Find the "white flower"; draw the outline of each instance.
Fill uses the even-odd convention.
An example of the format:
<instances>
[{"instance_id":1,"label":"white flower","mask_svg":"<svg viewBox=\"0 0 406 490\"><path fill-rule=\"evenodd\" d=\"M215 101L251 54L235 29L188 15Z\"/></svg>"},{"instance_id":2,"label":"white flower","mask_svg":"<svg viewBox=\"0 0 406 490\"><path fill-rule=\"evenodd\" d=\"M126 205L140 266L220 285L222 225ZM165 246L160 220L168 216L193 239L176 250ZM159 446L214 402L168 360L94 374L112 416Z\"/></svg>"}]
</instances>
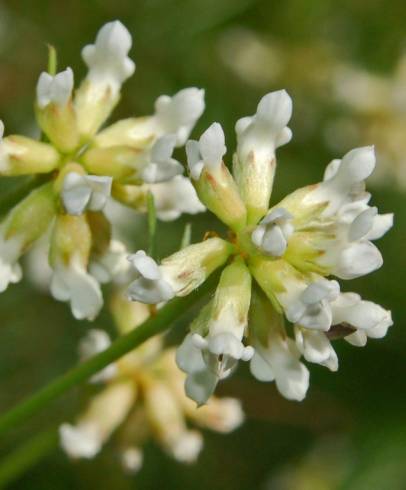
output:
<instances>
[{"instance_id":1,"label":"white flower","mask_svg":"<svg viewBox=\"0 0 406 490\"><path fill-rule=\"evenodd\" d=\"M145 410L152 429L157 435L159 440L166 450L177 460L185 463L189 463L195 461L202 447L202 435L196 431L189 430L186 425L181 406L176 395L164 381L156 381L150 384L144 395Z\"/></svg>"},{"instance_id":2,"label":"white flower","mask_svg":"<svg viewBox=\"0 0 406 490\"><path fill-rule=\"evenodd\" d=\"M178 348L176 354L176 362L179 368L187 374L185 385L185 391L187 396L196 402L199 406L204 405L213 393L220 378L216 373L209 370L206 363L203 358L202 350L195 345L195 340L192 333L189 333Z\"/></svg>"},{"instance_id":3,"label":"white flower","mask_svg":"<svg viewBox=\"0 0 406 490\"><path fill-rule=\"evenodd\" d=\"M127 259L128 255L126 246L121 242L117 240L111 240L108 250L101 256L92 257L89 267L89 271L92 276L96 278L99 283L104 284L115 280L120 282L125 279L130 268L130 265Z\"/></svg>"},{"instance_id":4,"label":"white flower","mask_svg":"<svg viewBox=\"0 0 406 490\"><path fill-rule=\"evenodd\" d=\"M92 329L87 332L85 337L80 340L79 347L80 360L84 361L105 350L111 345L111 341L108 335L105 331L98 329ZM105 382L115 377L117 373L117 368L114 363L107 366L99 372L91 377L90 380L93 383Z\"/></svg>"},{"instance_id":5,"label":"white flower","mask_svg":"<svg viewBox=\"0 0 406 490\"><path fill-rule=\"evenodd\" d=\"M169 282L166 279L157 263L143 251L141 250L134 254L129 256L128 259L133 266L136 272L138 277L132 282L128 288L128 295L130 300L146 303L154 304L170 300L174 297L175 293Z\"/></svg>"},{"instance_id":6,"label":"white flower","mask_svg":"<svg viewBox=\"0 0 406 490\"><path fill-rule=\"evenodd\" d=\"M254 349L250 346L244 346L242 340L247 323L247 318L240 318L235 304L236 298L232 297L230 292L229 303L222 307L215 318L211 318L208 323L208 333L205 337L198 333L193 333L192 338L195 348L202 350L202 356L209 370L214 373L219 379L223 379L230 375L237 365L239 360L249 361L252 357L254 353Z\"/></svg>"},{"instance_id":7,"label":"white flower","mask_svg":"<svg viewBox=\"0 0 406 490\"><path fill-rule=\"evenodd\" d=\"M197 121L203 113L205 107L204 98L204 90L193 87L183 89L171 97L167 95L163 95L158 98L155 103L155 114L153 117L154 123L158 128L160 133L176 134L176 146L180 146L184 145Z\"/></svg>"},{"instance_id":8,"label":"white flower","mask_svg":"<svg viewBox=\"0 0 406 490\"><path fill-rule=\"evenodd\" d=\"M212 272L225 263L233 249L228 242L219 238L213 237L196 244L192 244L182 249L168 257L162 260L159 268L165 279L171 286L177 296L185 296L202 284Z\"/></svg>"},{"instance_id":9,"label":"white flower","mask_svg":"<svg viewBox=\"0 0 406 490\"><path fill-rule=\"evenodd\" d=\"M184 463L193 463L197 458L202 449L203 445L203 440L202 435L197 431L189 430L184 432L181 436L176 439L172 445L171 450L173 457L178 461Z\"/></svg>"},{"instance_id":10,"label":"white flower","mask_svg":"<svg viewBox=\"0 0 406 490\"><path fill-rule=\"evenodd\" d=\"M54 76L52 76L47 72L42 72L39 78L36 89L38 106L42 109L52 103L61 107L66 105L70 98L72 93L74 82L73 73L70 67Z\"/></svg>"},{"instance_id":11,"label":"white flower","mask_svg":"<svg viewBox=\"0 0 406 490\"><path fill-rule=\"evenodd\" d=\"M20 281L22 277L22 270L18 262L21 255L24 242L23 236L15 235L9 238L5 238L5 227L1 225L0 230L0 292L5 291L10 283L16 283Z\"/></svg>"},{"instance_id":12,"label":"white flower","mask_svg":"<svg viewBox=\"0 0 406 490\"><path fill-rule=\"evenodd\" d=\"M325 366L332 371L337 371L338 367L338 358L332 346L330 341L324 332L303 328L296 325L294 330L295 334L296 346L308 362L316 363Z\"/></svg>"},{"instance_id":13,"label":"white flower","mask_svg":"<svg viewBox=\"0 0 406 490\"><path fill-rule=\"evenodd\" d=\"M195 214L202 212L206 209L199 200L192 184L189 178L179 175L168 181L156 184L150 186L150 190L154 197L154 202L157 212L158 218L164 221L171 221L177 219L182 213Z\"/></svg>"},{"instance_id":14,"label":"white flower","mask_svg":"<svg viewBox=\"0 0 406 490\"><path fill-rule=\"evenodd\" d=\"M283 255L287 247L289 236L293 233L294 229L291 223L293 216L283 208L275 208L266 216L254 230L251 236L254 244L264 253L275 257L279 257Z\"/></svg>"},{"instance_id":15,"label":"white flower","mask_svg":"<svg viewBox=\"0 0 406 490\"><path fill-rule=\"evenodd\" d=\"M171 157L176 143L176 136L168 134L158 139L154 144L151 149L147 164L141 173L141 177L143 181L150 184L155 183L168 181L174 177L183 173L183 166L176 160Z\"/></svg>"},{"instance_id":16,"label":"white flower","mask_svg":"<svg viewBox=\"0 0 406 490\"><path fill-rule=\"evenodd\" d=\"M256 160L272 160L275 149L289 142L292 136L291 130L287 126L292 114L292 100L285 90L278 91L269 93L262 98L258 105L256 114L251 117L245 117L237 121L236 126L237 140L238 142L237 153L242 163L247 161L251 152L253 152Z\"/></svg>"},{"instance_id":17,"label":"white flower","mask_svg":"<svg viewBox=\"0 0 406 490\"><path fill-rule=\"evenodd\" d=\"M135 69L135 63L127 56L132 44L132 39L130 34L123 24L119 21L114 21L105 24L98 32L95 43L85 46L82 51L82 57L89 69L87 79L96 84L109 87L112 91L114 96L119 91L122 83L134 73Z\"/></svg>"},{"instance_id":18,"label":"white flower","mask_svg":"<svg viewBox=\"0 0 406 490\"><path fill-rule=\"evenodd\" d=\"M135 397L134 385L131 380L116 381L110 385L95 396L86 410L80 417L75 425L68 424L64 424L59 428L60 442L62 447L67 454L73 458L93 458L101 449L103 444L123 421L134 403Z\"/></svg>"},{"instance_id":19,"label":"white flower","mask_svg":"<svg viewBox=\"0 0 406 490\"><path fill-rule=\"evenodd\" d=\"M341 160L333 160L328 166L325 171L324 180L314 192L310 194L309 199L311 201L327 202L328 205L324 212L324 216L330 216L337 212L341 206L349 202L353 202L364 195L365 187L365 179L371 175L376 165L376 159L373 146L357 148L348 152Z\"/></svg>"},{"instance_id":20,"label":"white flower","mask_svg":"<svg viewBox=\"0 0 406 490\"><path fill-rule=\"evenodd\" d=\"M223 129L219 123L213 123L201 136L198 142L193 140L187 141L186 148L188 164L191 176L194 180L198 180L203 169L206 168L212 172L219 168L222 162L222 158L226 152L225 139Z\"/></svg>"},{"instance_id":21,"label":"white flower","mask_svg":"<svg viewBox=\"0 0 406 490\"><path fill-rule=\"evenodd\" d=\"M62 264L62 262L58 262L53 268L53 272L50 289L53 297L58 300L63 301L70 302L72 313L75 318L79 320L85 319L92 320L97 316L103 304L103 299L99 284L96 279L91 276L82 265L80 259L73 256L67 265Z\"/></svg>"},{"instance_id":22,"label":"white flower","mask_svg":"<svg viewBox=\"0 0 406 490\"><path fill-rule=\"evenodd\" d=\"M223 433L228 433L234 430L242 424L245 418L241 402L239 400L232 398L222 398L212 397L206 405L199 407L198 411L193 404L191 410L188 402L185 408L189 408L188 415L198 424L203 427Z\"/></svg>"},{"instance_id":23,"label":"white flower","mask_svg":"<svg viewBox=\"0 0 406 490\"><path fill-rule=\"evenodd\" d=\"M82 458L91 459L100 451L102 443L99 438L99 435L95 426L89 425L76 426L66 423L61 425L59 429L60 443L63 450L72 458Z\"/></svg>"},{"instance_id":24,"label":"white flower","mask_svg":"<svg viewBox=\"0 0 406 490\"><path fill-rule=\"evenodd\" d=\"M112 178L107 176L84 175L74 172L69 172L64 178L61 196L64 206L67 212L72 215L81 215L85 210L96 211L100 211L104 209L111 192Z\"/></svg>"},{"instance_id":25,"label":"white flower","mask_svg":"<svg viewBox=\"0 0 406 490\"><path fill-rule=\"evenodd\" d=\"M250 370L254 377L261 381L268 382L275 381L278 391L286 398L292 400L302 401L306 394L309 384L309 370L299 361L300 353L296 346L294 341L275 329L272 328L269 335L268 344L266 348L258 343L255 347L255 353L250 363Z\"/></svg>"},{"instance_id":26,"label":"white flower","mask_svg":"<svg viewBox=\"0 0 406 490\"><path fill-rule=\"evenodd\" d=\"M336 300L331 303L333 315L333 325L344 323L358 330L345 338L351 343L355 345L366 345L367 337L376 338L381 338L385 336L389 327L393 325L391 312L372 302L363 300L357 293L341 293Z\"/></svg>"},{"instance_id":27,"label":"white flower","mask_svg":"<svg viewBox=\"0 0 406 490\"><path fill-rule=\"evenodd\" d=\"M292 322L307 328L325 331L329 330L332 323L332 319L331 302L336 299L340 291L339 284L335 281L330 281L321 277L302 289L303 285L299 283L294 284L294 278L287 287L286 299L280 296L282 300L287 319Z\"/></svg>"}]
</instances>

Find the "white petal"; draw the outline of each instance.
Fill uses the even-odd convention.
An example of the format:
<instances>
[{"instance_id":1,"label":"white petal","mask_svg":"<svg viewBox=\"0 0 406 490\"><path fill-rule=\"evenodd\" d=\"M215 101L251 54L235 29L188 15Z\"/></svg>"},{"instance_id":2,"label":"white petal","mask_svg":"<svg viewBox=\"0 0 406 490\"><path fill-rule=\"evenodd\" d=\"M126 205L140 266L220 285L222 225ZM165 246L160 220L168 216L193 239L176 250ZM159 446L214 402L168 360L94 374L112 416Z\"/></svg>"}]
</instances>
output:
<instances>
[{"instance_id":1,"label":"white petal","mask_svg":"<svg viewBox=\"0 0 406 490\"><path fill-rule=\"evenodd\" d=\"M91 276L78 264L73 260L69 266L65 267L57 265L54 271L51 283L51 294L57 299L63 301L70 301L72 313L76 319L80 320L84 319L93 320L99 312L103 304L102 294L98 282Z\"/></svg>"},{"instance_id":2,"label":"white petal","mask_svg":"<svg viewBox=\"0 0 406 490\"><path fill-rule=\"evenodd\" d=\"M309 386L309 372L303 363L292 359L290 363L285 365L283 371L276 378L276 384L279 391L284 397L290 400L302 401L305 397Z\"/></svg>"},{"instance_id":3,"label":"white petal","mask_svg":"<svg viewBox=\"0 0 406 490\"><path fill-rule=\"evenodd\" d=\"M203 446L203 439L201 434L196 431L189 430L183 432L176 440L171 446L171 450L174 458L178 461L185 463L190 463L194 462L197 458Z\"/></svg>"},{"instance_id":4,"label":"white petal","mask_svg":"<svg viewBox=\"0 0 406 490\"><path fill-rule=\"evenodd\" d=\"M329 180L333 178L337 173L342 161L341 159L334 159L326 166L323 177L323 181Z\"/></svg>"},{"instance_id":5,"label":"white petal","mask_svg":"<svg viewBox=\"0 0 406 490\"><path fill-rule=\"evenodd\" d=\"M335 176L350 184L363 181L373 172L376 162L375 152L373 146L368 146L355 149L348 152L343 158Z\"/></svg>"},{"instance_id":6,"label":"white petal","mask_svg":"<svg viewBox=\"0 0 406 490\"><path fill-rule=\"evenodd\" d=\"M337 276L342 279L351 279L365 275L381 267L383 263L382 257L378 249L369 241L351 242L347 247L342 250L337 263L333 272Z\"/></svg>"},{"instance_id":7,"label":"white petal","mask_svg":"<svg viewBox=\"0 0 406 490\"><path fill-rule=\"evenodd\" d=\"M98 437L97 433L90 427L85 426L81 427L77 427L69 424L62 424L59 429L60 443L65 452L72 458L92 458L100 451L102 443Z\"/></svg>"},{"instance_id":8,"label":"white petal","mask_svg":"<svg viewBox=\"0 0 406 490\"><path fill-rule=\"evenodd\" d=\"M351 241L355 241L360 239L366 236L371 230L375 219L377 215L377 207L370 207L358 215L354 220L351 225L349 229L348 238Z\"/></svg>"},{"instance_id":9,"label":"white petal","mask_svg":"<svg viewBox=\"0 0 406 490\"><path fill-rule=\"evenodd\" d=\"M178 348L176 352L176 361L178 368L187 373L192 373L206 370L206 365L203 359L201 349L196 347L193 341L193 334L189 333L184 339L182 343Z\"/></svg>"},{"instance_id":10,"label":"white petal","mask_svg":"<svg viewBox=\"0 0 406 490\"><path fill-rule=\"evenodd\" d=\"M180 146L184 145L198 119L202 114L205 108L204 95L204 90L192 87L181 90L172 97L165 95L159 97L155 104L156 112L155 117L161 129L165 133L176 134L176 145Z\"/></svg>"},{"instance_id":11,"label":"white petal","mask_svg":"<svg viewBox=\"0 0 406 490\"><path fill-rule=\"evenodd\" d=\"M345 340L352 345L358 347L362 347L366 345L367 341L367 336L365 332L361 330L357 330L357 331L345 337Z\"/></svg>"},{"instance_id":12,"label":"white petal","mask_svg":"<svg viewBox=\"0 0 406 490\"><path fill-rule=\"evenodd\" d=\"M223 155L226 153L225 140L223 129L219 123L213 123L202 135L199 140L199 145L200 153L204 162L208 167L213 168L217 167L221 164Z\"/></svg>"},{"instance_id":13,"label":"white petal","mask_svg":"<svg viewBox=\"0 0 406 490\"><path fill-rule=\"evenodd\" d=\"M187 396L193 400L199 405L204 405L208 400L212 394L213 394L218 382L218 378L215 374L211 372L206 368L205 370L193 373L188 375L185 382L185 392Z\"/></svg>"},{"instance_id":14,"label":"white petal","mask_svg":"<svg viewBox=\"0 0 406 490\"><path fill-rule=\"evenodd\" d=\"M136 65L127 56L132 44L131 35L125 27L120 21L114 21L106 24L99 30L96 39L95 44L85 46L82 51L82 56L89 69L87 77L91 82L109 86L114 93L118 92L122 83L133 74Z\"/></svg>"},{"instance_id":15,"label":"white petal","mask_svg":"<svg viewBox=\"0 0 406 490\"><path fill-rule=\"evenodd\" d=\"M155 162L159 162L168 160L172 155L176 142L176 136L169 134L158 139L154 144L151 150L151 160Z\"/></svg>"},{"instance_id":16,"label":"white petal","mask_svg":"<svg viewBox=\"0 0 406 490\"><path fill-rule=\"evenodd\" d=\"M148 256L143 250L139 250L134 254L129 256L128 259L134 267L138 273L147 279L156 280L161 278L161 274L158 266L154 259Z\"/></svg>"},{"instance_id":17,"label":"white petal","mask_svg":"<svg viewBox=\"0 0 406 490\"><path fill-rule=\"evenodd\" d=\"M287 246L287 241L283 233L281 228L278 226L272 226L269 230L265 232L262 244L262 248L264 252L275 257L280 257L285 253Z\"/></svg>"},{"instance_id":18,"label":"white petal","mask_svg":"<svg viewBox=\"0 0 406 490\"><path fill-rule=\"evenodd\" d=\"M79 215L83 213L87 206L91 197L91 190L84 177L74 172L70 172L64 178L61 196L63 204L68 214L75 215Z\"/></svg>"},{"instance_id":19,"label":"white petal","mask_svg":"<svg viewBox=\"0 0 406 490\"><path fill-rule=\"evenodd\" d=\"M300 328L295 325L295 334L296 344L307 361L327 366L330 370L335 371L338 369L338 360L334 350L331 345L331 343L325 334L322 332Z\"/></svg>"},{"instance_id":20,"label":"white petal","mask_svg":"<svg viewBox=\"0 0 406 490\"><path fill-rule=\"evenodd\" d=\"M66 70L59 73L54 76L52 76L44 72L40 76L37 85L37 101L40 108L44 108L50 103L54 103L60 106L66 105L72 93L74 82L72 68L67 68Z\"/></svg>"},{"instance_id":21,"label":"white petal","mask_svg":"<svg viewBox=\"0 0 406 490\"><path fill-rule=\"evenodd\" d=\"M154 201L159 219L166 221L177 219L182 213L195 214L205 211L205 207L202 205L197 196L196 191L189 178L179 175L171 180L163 183L151 185L150 189L154 196Z\"/></svg>"},{"instance_id":22,"label":"white petal","mask_svg":"<svg viewBox=\"0 0 406 490\"><path fill-rule=\"evenodd\" d=\"M270 124L275 131L278 131L284 128L288 123L292 115L292 100L285 90L280 90L266 94L260 101L257 108L257 114L259 118L263 118Z\"/></svg>"},{"instance_id":23,"label":"white petal","mask_svg":"<svg viewBox=\"0 0 406 490\"><path fill-rule=\"evenodd\" d=\"M199 179L202 171L204 167L204 162L200 159L202 158L200 154L199 142L193 140L189 140L186 144L186 150L188 166L192 179L197 180Z\"/></svg>"},{"instance_id":24,"label":"white petal","mask_svg":"<svg viewBox=\"0 0 406 490\"><path fill-rule=\"evenodd\" d=\"M365 237L366 239L371 240L375 240L381 238L393 225L393 213L386 213L388 214L379 215L375 216L372 224L372 228Z\"/></svg>"},{"instance_id":25,"label":"white petal","mask_svg":"<svg viewBox=\"0 0 406 490\"><path fill-rule=\"evenodd\" d=\"M241 340L231 333L225 333L218 334L213 336L210 336L208 342L208 347L209 351L217 356L223 355L232 357L235 359L240 359L243 354L244 350L244 346L241 341Z\"/></svg>"},{"instance_id":26,"label":"white petal","mask_svg":"<svg viewBox=\"0 0 406 490\"><path fill-rule=\"evenodd\" d=\"M131 301L138 301L147 304L156 304L168 301L174 297L174 292L171 286L165 280L150 280L140 277L142 278L137 279L131 283L127 290L128 296Z\"/></svg>"},{"instance_id":27,"label":"white petal","mask_svg":"<svg viewBox=\"0 0 406 490\"><path fill-rule=\"evenodd\" d=\"M253 376L260 381L266 382L270 382L275 379L275 375L270 364L260 355L258 351L256 351L250 363L250 370Z\"/></svg>"}]
</instances>

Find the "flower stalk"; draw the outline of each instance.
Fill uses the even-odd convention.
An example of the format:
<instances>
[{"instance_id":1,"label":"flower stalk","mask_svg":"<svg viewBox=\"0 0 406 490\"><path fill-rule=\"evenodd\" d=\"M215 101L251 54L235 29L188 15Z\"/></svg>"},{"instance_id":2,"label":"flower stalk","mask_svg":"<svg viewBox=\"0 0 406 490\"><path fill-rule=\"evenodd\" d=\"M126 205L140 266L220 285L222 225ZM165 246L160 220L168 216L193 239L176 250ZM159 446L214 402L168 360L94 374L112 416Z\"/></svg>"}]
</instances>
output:
<instances>
[{"instance_id":1,"label":"flower stalk","mask_svg":"<svg viewBox=\"0 0 406 490\"><path fill-rule=\"evenodd\" d=\"M150 338L166 330L200 300L211 292L218 281L218 275L214 274L210 279L188 296L180 298L176 298L163 307L157 315L151 317L141 325L127 334L119 338L106 350L73 368L21 403L0 417L0 437L17 425L20 424L61 396L70 389L86 380L107 366L143 343Z\"/></svg>"}]
</instances>

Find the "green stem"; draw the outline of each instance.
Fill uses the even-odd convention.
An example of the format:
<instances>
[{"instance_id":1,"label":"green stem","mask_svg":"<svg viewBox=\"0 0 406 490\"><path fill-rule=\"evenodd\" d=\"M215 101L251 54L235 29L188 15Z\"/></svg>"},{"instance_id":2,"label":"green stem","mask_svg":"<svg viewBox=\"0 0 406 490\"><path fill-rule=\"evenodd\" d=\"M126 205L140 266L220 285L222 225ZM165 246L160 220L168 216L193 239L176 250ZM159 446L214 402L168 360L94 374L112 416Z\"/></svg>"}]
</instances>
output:
<instances>
[{"instance_id":1,"label":"green stem","mask_svg":"<svg viewBox=\"0 0 406 490\"><path fill-rule=\"evenodd\" d=\"M0 417L0 435L4 434L13 427L20 424L66 392L129 352L150 338L167 330L173 322L181 316L214 288L218 275L214 273L202 286L186 297L174 299L161 309L157 315L152 316L141 325L113 342L109 348L97 355L73 368L21 403Z\"/></svg>"},{"instance_id":2,"label":"green stem","mask_svg":"<svg viewBox=\"0 0 406 490\"><path fill-rule=\"evenodd\" d=\"M0 488L4 488L45 457L57 446L58 440L58 432L54 429L36 435L27 442L13 451L0 462Z\"/></svg>"},{"instance_id":3,"label":"green stem","mask_svg":"<svg viewBox=\"0 0 406 490\"><path fill-rule=\"evenodd\" d=\"M148 192L147 197L148 224L148 255L153 258L156 258L156 210L154 198L152 192Z\"/></svg>"},{"instance_id":4,"label":"green stem","mask_svg":"<svg viewBox=\"0 0 406 490\"><path fill-rule=\"evenodd\" d=\"M52 45L48 45L48 65L47 69L48 73L52 76L55 76L57 72L57 52L54 46Z\"/></svg>"}]
</instances>

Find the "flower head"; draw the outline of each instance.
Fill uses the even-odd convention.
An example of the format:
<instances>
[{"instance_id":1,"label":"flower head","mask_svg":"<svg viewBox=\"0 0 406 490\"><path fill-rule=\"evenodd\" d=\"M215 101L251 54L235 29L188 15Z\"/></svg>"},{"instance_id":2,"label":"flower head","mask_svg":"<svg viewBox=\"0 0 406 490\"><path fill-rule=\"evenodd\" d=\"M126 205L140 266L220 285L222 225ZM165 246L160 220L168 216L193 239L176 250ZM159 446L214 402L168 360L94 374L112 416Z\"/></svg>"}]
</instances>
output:
<instances>
[{"instance_id":1,"label":"flower head","mask_svg":"<svg viewBox=\"0 0 406 490\"><path fill-rule=\"evenodd\" d=\"M142 447L147 437L151 435L162 448L172 457L181 463L191 463L196 460L203 446L203 435L195 428L189 428L187 421L198 427L224 433L234 430L243 422L244 415L239 401L231 398L221 398L211 397L207 405L197 410L192 402L183 393L183 375L175 366L175 351L171 348L163 348L163 338L155 337L136 350L128 354L93 377L92 381L105 384L100 391L91 399L87 407L74 423L63 423L59 430L61 447L72 458L93 458L116 432L120 432L119 449L125 468L129 471L138 471L142 463ZM134 328L149 316L148 308L143 304L126 302L121 294L116 294L112 306L112 311L120 331L125 332ZM80 344L80 358L87 357L107 348L110 340L104 331L92 329ZM140 269L144 271L146 263L139 265Z\"/></svg>"},{"instance_id":2,"label":"flower head","mask_svg":"<svg viewBox=\"0 0 406 490\"><path fill-rule=\"evenodd\" d=\"M309 372L300 358L320 364L334 371L338 369L338 359L331 342L337 334L355 345L365 345L367 337L383 337L392 323L390 312L351 293L340 292L340 284L333 278L350 279L367 274L382 266L381 253L371 241L380 238L393 224L392 214L379 214L377 208L369 205L371 196L365 190L365 180L375 169L375 156L373 147L358 148L349 152L340 160L334 160L328 165L322 182L297 190L274 205L269 204L276 165L275 149L291 140L291 130L287 127L292 111L292 102L285 90L266 94L260 102L254 116L240 119L236 125L237 143L232 174L222 160L226 152L224 132L217 122L206 130L198 141L188 141L186 148L191 180L202 203L231 229L227 240L215 239L227 253L226 258L214 262L210 271L225 265L214 297L201 311L177 351L177 364L187 375L185 386L187 395L201 405L210 397L219 381L232 373L240 360L249 361L252 374L261 381L275 381L278 390L288 399L303 400L309 385ZM179 296L187 294L199 285L208 275L201 270L211 239L193 245L155 265L172 286L173 294ZM294 337L290 337L285 325L286 320L293 325Z\"/></svg>"},{"instance_id":3,"label":"flower head","mask_svg":"<svg viewBox=\"0 0 406 490\"><path fill-rule=\"evenodd\" d=\"M150 116L124 119L99 131L119 101L122 84L134 73L135 63L128 57L132 44L131 34L120 21L106 23L99 31L94 42L84 47L81 54L89 72L78 88L74 91L74 76L71 67L55 74L41 73L37 84L35 109L37 121L45 137L40 141L18 135L3 136L5 126L0 121L0 176L41 175L46 184L34 191L14 208L0 225L0 291L20 280L22 273L18 261L34 242L50 229L51 243L50 263L53 270L49 286L51 294L58 300L69 302L74 316L79 319L94 319L104 304L100 284L124 274L129 265L114 235L115 230L104 214L106 205L113 199L140 212L145 212L148 195L156 196L157 218L168 220L176 219L182 213L197 213L205 210L190 182L183 175L184 166L172 157L174 147L183 145L204 109L204 91L193 87L181 90L172 97L166 95L159 97L155 104L155 112ZM171 286L166 285L157 295L143 298L168 300L171 296ZM153 280L139 272L138 284L144 288L153 284ZM139 257L133 260L134 265L140 263Z\"/></svg>"}]
</instances>

